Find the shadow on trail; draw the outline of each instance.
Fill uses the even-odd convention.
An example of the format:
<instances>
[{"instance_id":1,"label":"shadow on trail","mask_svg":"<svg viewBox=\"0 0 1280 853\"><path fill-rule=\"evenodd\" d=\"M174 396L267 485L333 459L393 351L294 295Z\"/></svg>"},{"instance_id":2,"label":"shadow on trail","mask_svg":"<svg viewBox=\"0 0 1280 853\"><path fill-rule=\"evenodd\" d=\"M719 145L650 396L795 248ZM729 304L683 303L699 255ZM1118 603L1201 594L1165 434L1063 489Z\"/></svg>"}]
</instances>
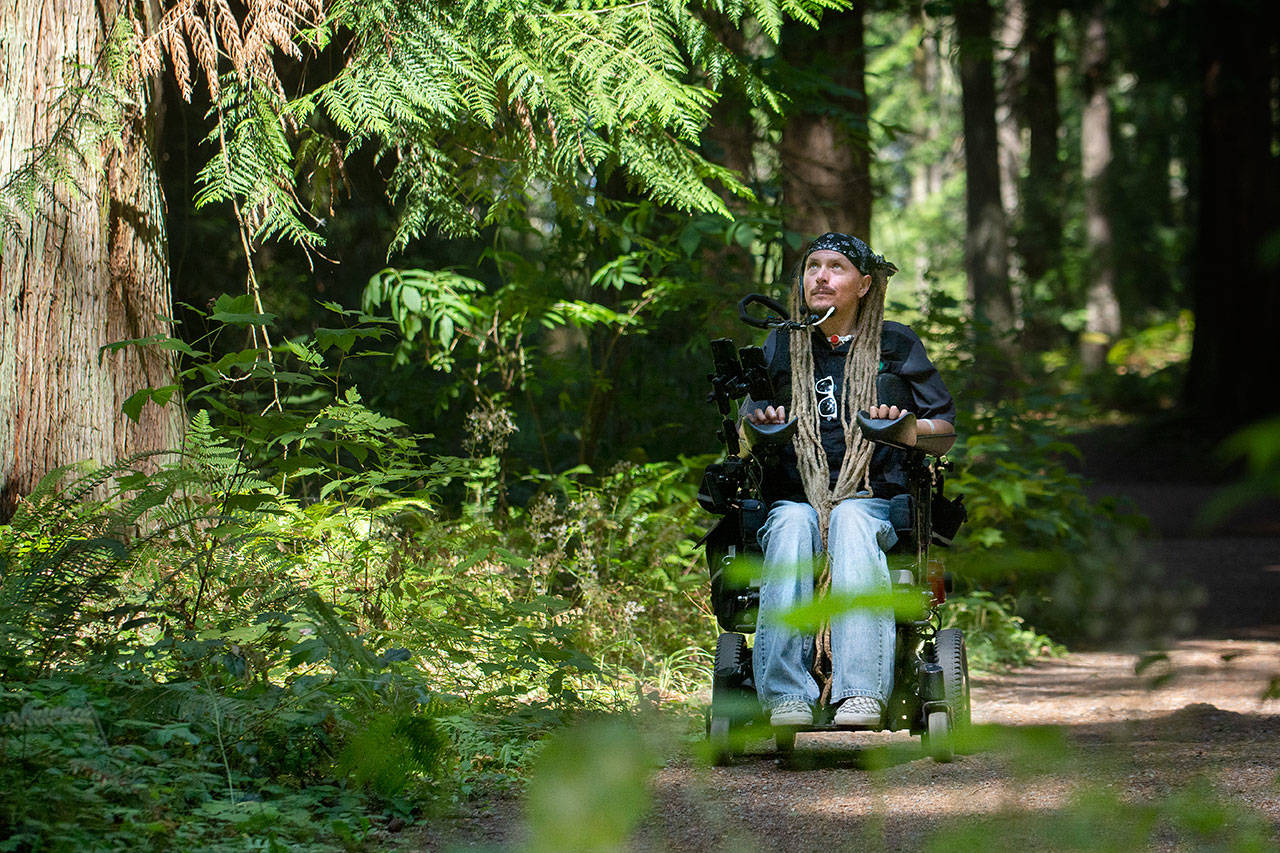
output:
<instances>
[{"instance_id":1,"label":"shadow on trail","mask_svg":"<svg viewBox=\"0 0 1280 853\"><path fill-rule=\"evenodd\" d=\"M1280 770L1280 716L1264 713L1242 713L1195 702L1168 713L1135 720L1043 726L975 726L965 754L948 764L937 764L923 754L918 738L881 744L828 743L826 738L798 739L790 761L780 761L774 752L752 752L728 768L689 767L665 769L654 781L655 806L633 850L960 849L1146 849L1226 844L1235 847L1271 837L1280 827L1280 794L1273 785Z\"/></svg>"},{"instance_id":2,"label":"shadow on trail","mask_svg":"<svg viewBox=\"0 0 1280 853\"><path fill-rule=\"evenodd\" d=\"M842 769L866 771L880 771L921 759L924 753L919 741L874 745L845 746L821 744L814 744L798 738L796 748L788 755L773 754L773 758L780 770L807 771Z\"/></svg>"}]
</instances>

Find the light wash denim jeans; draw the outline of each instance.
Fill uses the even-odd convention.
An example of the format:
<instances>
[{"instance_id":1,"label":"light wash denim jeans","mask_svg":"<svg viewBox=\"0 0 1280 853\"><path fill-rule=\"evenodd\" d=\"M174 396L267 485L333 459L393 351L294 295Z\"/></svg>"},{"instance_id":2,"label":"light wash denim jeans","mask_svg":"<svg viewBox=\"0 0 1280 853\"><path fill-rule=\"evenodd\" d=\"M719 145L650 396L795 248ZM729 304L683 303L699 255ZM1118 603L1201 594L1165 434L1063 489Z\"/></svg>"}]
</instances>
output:
<instances>
[{"instance_id":1,"label":"light wash denim jeans","mask_svg":"<svg viewBox=\"0 0 1280 853\"><path fill-rule=\"evenodd\" d=\"M759 698L767 712L792 699L815 705L821 693L810 671L814 655L814 637L781 624L778 618L792 608L813 600L815 559L821 554L822 545L816 510L807 503L780 501L772 506L758 536L765 555L758 622L753 652L754 678ZM889 518L889 501L876 498L854 498L834 507L828 534L832 591L859 594L889 592L891 588L885 552L898 540ZM850 696L870 696L886 704L892 687L895 635L893 608L863 608L849 611L831 619L831 642L833 678L830 700L833 705Z\"/></svg>"}]
</instances>

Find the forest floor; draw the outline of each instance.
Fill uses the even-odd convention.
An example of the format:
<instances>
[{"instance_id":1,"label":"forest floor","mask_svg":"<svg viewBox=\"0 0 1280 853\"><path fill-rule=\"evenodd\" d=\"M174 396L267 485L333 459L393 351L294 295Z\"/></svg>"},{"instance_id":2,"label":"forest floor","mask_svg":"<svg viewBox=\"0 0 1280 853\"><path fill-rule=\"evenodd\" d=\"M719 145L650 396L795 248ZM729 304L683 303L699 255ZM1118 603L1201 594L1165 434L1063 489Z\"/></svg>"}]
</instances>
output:
<instances>
[{"instance_id":1,"label":"forest floor","mask_svg":"<svg viewBox=\"0 0 1280 853\"><path fill-rule=\"evenodd\" d=\"M974 678L973 722L1000 726L998 740L944 765L924 757L918 741L901 733L811 733L798 736L794 762L781 764L768 741L761 741L731 767L713 768L684 751L660 768L652 781L653 807L629 848L638 851L785 851L831 849L1128 849L1139 838L1143 847L1187 849L1169 827L1186 818L1228 833L1249 826L1276 845L1280 839L1280 701L1260 698L1280 669L1280 515L1275 505L1251 508L1212 532L1198 530L1195 518L1218 484L1185 435L1155 437L1136 428L1079 436L1094 496L1127 496L1153 523L1145 555L1163 565L1171 582L1186 581L1203 590L1194 629L1167 648L1168 659L1137 673L1138 654L1102 647L1040 662L1011 672ZM515 801L482 802L449 822L420 828L399 841L409 849L445 850L518 844L523 834ZM1162 829L1127 837L1141 814Z\"/></svg>"}]
</instances>

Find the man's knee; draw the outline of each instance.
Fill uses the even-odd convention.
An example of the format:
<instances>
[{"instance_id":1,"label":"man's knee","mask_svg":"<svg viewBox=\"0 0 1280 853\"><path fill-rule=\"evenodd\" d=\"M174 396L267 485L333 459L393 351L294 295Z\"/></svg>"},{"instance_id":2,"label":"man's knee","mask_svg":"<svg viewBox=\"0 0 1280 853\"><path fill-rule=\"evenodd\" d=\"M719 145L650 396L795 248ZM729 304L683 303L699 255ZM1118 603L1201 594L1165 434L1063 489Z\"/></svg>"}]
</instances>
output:
<instances>
[{"instance_id":1,"label":"man's knee","mask_svg":"<svg viewBox=\"0 0 1280 853\"><path fill-rule=\"evenodd\" d=\"M762 598L778 595L791 599L804 599L811 592L815 557L821 545L817 516L811 505L795 502L779 502L772 507L766 522L760 531L759 540L765 553ZM786 586L790 591L784 594L779 590Z\"/></svg>"},{"instance_id":2,"label":"man's knee","mask_svg":"<svg viewBox=\"0 0 1280 853\"><path fill-rule=\"evenodd\" d=\"M873 536L884 522L877 518L866 501L854 499L842 502L833 508L830 523L831 531L838 531L841 535Z\"/></svg>"},{"instance_id":3,"label":"man's knee","mask_svg":"<svg viewBox=\"0 0 1280 853\"><path fill-rule=\"evenodd\" d=\"M871 546L873 542L880 550L887 550L893 545L897 538L887 516L887 509L876 505L873 499L855 499L842 502L833 509L830 524L829 541L842 543L847 547Z\"/></svg>"},{"instance_id":4,"label":"man's knee","mask_svg":"<svg viewBox=\"0 0 1280 853\"><path fill-rule=\"evenodd\" d=\"M790 524L803 525L816 529L818 522L817 511L808 503L788 501L779 501L772 506L768 515L771 521L776 519L780 524Z\"/></svg>"}]
</instances>

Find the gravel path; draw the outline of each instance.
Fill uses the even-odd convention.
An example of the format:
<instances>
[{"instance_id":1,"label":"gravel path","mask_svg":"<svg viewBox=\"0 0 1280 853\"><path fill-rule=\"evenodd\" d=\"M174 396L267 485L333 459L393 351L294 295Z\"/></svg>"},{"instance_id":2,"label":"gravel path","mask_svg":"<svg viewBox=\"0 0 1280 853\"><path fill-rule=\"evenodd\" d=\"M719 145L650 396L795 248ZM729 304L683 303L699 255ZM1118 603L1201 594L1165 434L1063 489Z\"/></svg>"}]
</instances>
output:
<instances>
[{"instance_id":1,"label":"gravel path","mask_svg":"<svg viewBox=\"0 0 1280 853\"><path fill-rule=\"evenodd\" d=\"M1194 520L1212 490L1193 477L1160 480L1141 473L1125 481L1096 483L1093 494L1127 496L1154 521L1146 557L1163 565L1171 578L1203 589L1195 631L1168 649L1168 656L1136 672L1139 656L1119 651L1087 651L973 682L973 709L980 743L953 763L942 765L922 756L919 739L885 733L811 733L798 736L794 765L782 766L766 740L729 768L712 768L686 755L659 769L652 783L654 806L630 849L640 851L745 851L996 849L1201 849L1251 837L1280 850L1280 701L1260 698L1280 673L1280 510L1257 506L1214 533L1197 532ZM488 803L424 848L437 849L512 842L521 836L515 803Z\"/></svg>"},{"instance_id":2,"label":"gravel path","mask_svg":"<svg viewBox=\"0 0 1280 853\"><path fill-rule=\"evenodd\" d=\"M991 738L977 751L944 766L921 756L919 741L901 734L815 733L798 738L795 767L780 765L767 742L731 768L709 768L690 762L664 768L655 779L656 806L635 850L701 850L932 849L942 832L970 839L999 835L999 846L1063 849L1061 811L1085 790L1101 791L1110 799L1084 811L1094 832L1123 832L1132 815L1123 815L1119 826L1109 826L1116 802L1167 804L1174 793L1201 779L1225 800L1259 816L1271 836L1280 826L1280 708L1259 699L1272 677L1280 673L1280 646L1268 641L1190 640L1177 644L1165 662L1135 676L1136 656L1103 652L1082 653L974 682L975 723L1013 728L981 731Z\"/></svg>"}]
</instances>

